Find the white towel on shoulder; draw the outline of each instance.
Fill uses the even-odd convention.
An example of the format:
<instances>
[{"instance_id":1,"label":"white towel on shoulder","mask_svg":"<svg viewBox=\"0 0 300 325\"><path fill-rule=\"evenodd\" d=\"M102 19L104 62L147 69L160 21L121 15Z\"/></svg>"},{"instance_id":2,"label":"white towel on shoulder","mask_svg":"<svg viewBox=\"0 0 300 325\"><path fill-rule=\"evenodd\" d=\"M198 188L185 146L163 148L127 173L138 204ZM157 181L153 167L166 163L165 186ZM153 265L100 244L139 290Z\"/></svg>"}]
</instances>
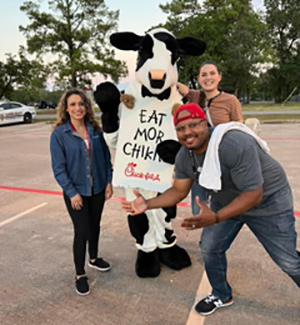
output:
<instances>
[{"instance_id":1,"label":"white towel on shoulder","mask_svg":"<svg viewBox=\"0 0 300 325\"><path fill-rule=\"evenodd\" d=\"M262 149L268 154L270 150L266 142L260 138L248 127L244 124L237 122L230 122L228 123L220 124L217 126L215 128L210 139L203 164L202 172L199 177L199 184L204 187L216 191L221 190L221 170L218 151L220 143L224 134L231 130L239 130L249 134L254 137Z\"/></svg>"}]
</instances>

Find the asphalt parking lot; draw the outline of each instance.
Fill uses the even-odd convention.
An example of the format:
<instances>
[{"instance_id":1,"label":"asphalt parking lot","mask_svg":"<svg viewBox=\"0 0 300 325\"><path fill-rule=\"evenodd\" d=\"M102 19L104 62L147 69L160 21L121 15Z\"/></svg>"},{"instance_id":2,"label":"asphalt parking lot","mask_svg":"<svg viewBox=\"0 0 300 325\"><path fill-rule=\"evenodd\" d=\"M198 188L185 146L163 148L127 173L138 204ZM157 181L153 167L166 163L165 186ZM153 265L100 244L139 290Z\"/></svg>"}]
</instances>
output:
<instances>
[{"instance_id":1,"label":"asphalt parking lot","mask_svg":"<svg viewBox=\"0 0 300 325\"><path fill-rule=\"evenodd\" d=\"M228 277L233 289L235 303L232 307L222 309L207 317L202 317L192 310L194 303L210 292L198 246L200 231L187 232L177 227L178 219L190 214L189 198L178 209L178 216L173 225L178 237L178 244L186 249L191 256L192 266L179 272L162 267L159 277L152 279L142 279L135 276L134 267L136 252L134 241L129 232L125 214L120 208L120 199L123 195L122 190L116 188L112 199L106 203L101 224L100 255L112 264L111 272L101 273L93 269L87 269L91 290L90 295L83 297L76 294L74 288L74 269L72 257L72 245L73 231L70 219L65 208L59 187L53 177L50 164L49 143L51 124L41 123L0 126L0 275L0 325L34 325L49 324L66 325L70 324L133 325L191 325L195 324L216 325L285 325L300 324L300 296L298 287L275 265L247 227L243 228L228 253L229 268ZM267 141L272 155L281 163L286 171L293 191L298 239L298 251L300 247L300 124L262 124L261 137Z\"/></svg>"}]
</instances>

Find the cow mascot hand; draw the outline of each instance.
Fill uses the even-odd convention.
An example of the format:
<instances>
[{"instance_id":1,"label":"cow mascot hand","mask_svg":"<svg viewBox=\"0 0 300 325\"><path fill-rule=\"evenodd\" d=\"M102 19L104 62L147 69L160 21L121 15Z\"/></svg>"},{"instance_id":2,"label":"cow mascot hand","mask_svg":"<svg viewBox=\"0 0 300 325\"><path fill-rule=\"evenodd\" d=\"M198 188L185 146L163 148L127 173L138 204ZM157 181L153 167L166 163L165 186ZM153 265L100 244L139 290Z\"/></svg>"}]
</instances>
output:
<instances>
[{"instance_id":1,"label":"cow mascot hand","mask_svg":"<svg viewBox=\"0 0 300 325\"><path fill-rule=\"evenodd\" d=\"M177 140L173 122L172 109L174 104L182 103L182 97L177 90L176 85L178 78L176 63L180 55L187 55L200 56L205 50L205 42L189 37L177 39L168 31L162 28L157 28L150 31L143 37L130 32L117 33L111 34L110 41L113 46L120 50L138 52L138 60L135 75L135 80L127 87L119 105L121 95L116 86L107 82L99 84L94 94L95 99L102 112L102 120L104 135L109 146L116 149L113 184L125 188L126 200L134 200L133 187L147 199L159 194L171 186L174 160L180 146ZM176 206L168 208L149 210L142 214L135 216L128 215L128 222L131 234L135 239L138 252L135 266L136 274L140 277L155 277L159 275L161 263L175 270L180 270L191 265L190 257L185 250L177 245L177 238L172 228L171 220L176 217Z\"/></svg>"}]
</instances>

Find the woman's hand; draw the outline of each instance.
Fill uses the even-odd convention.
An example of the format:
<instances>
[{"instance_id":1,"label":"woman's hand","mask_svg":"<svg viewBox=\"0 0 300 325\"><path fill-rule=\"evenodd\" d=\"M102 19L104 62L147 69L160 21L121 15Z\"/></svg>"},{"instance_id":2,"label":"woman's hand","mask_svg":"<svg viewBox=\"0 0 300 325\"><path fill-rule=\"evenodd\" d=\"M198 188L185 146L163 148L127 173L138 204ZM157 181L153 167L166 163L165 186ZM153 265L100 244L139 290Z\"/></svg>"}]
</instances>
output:
<instances>
[{"instance_id":1,"label":"woman's hand","mask_svg":"<svg viewBox=\"0 0 300 325\"><path fill-rule=\"evenodd\" d=\"M134 195L135 193L136 198L135 200L131 202L125 201L121 202L121 207L128 213L133 216L136 215L140 214L146 211L148 207L147 204L147 203L143 196L140 194L135 190L133 190Z\"/></svg>"},{"instance_id":2,"label":"woman's hand","mask_svg":"<svg viewBox=\"0 0 300 325\"><path fill-rule=\"evenodd\" d=\"M111 198L113 194L113 188L111 183L108 183L105 190L105 200L107 200Z\"/></svg>"},{"instance_id":3,"label":"woman's hand","mask_svg":"<svg viewBox=\"0 0 300 325\"><path fill-rule=\"evenodd\" d=\"M71 201L71 205L74 210L79 210L83 207L83 203L82 198L80 194L77 194L70 199Z\"/></svg>"},{"instance_id":4,"label":"woman's hand","mask_svg":"<svg viewBox=\"0 0 300 325\"><path fill-rule=\"evenodd\" d=\"M187 96L189 92L189 88L185 85L180 83L177 83L177 89L182 96Z\"/></svg>"}]
</instances>

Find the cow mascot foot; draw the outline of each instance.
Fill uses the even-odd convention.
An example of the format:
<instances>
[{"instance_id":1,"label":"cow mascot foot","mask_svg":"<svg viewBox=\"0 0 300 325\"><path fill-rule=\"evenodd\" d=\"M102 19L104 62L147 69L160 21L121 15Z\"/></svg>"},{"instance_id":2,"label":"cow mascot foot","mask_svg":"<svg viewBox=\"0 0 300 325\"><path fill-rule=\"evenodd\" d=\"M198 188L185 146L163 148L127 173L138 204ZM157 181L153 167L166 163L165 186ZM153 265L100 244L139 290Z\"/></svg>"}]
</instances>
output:
<instances>
[{"instance_id":1,"label":"cow mascot foot","mask_svg":"<svg viewBox=\"0 0 300 325\"><path fill-rule=\"evenodd\" d=\"M189 256L187 252L182 248L177 245L171 246L173 247L163 249L159 249L159 258L161 263L172 269L176 270L180 270L187 267L191 265L191 261Z\"/></svg>"},{"instance_id":2,"label":"cow mascot foot","mask_svg":"<svg viewBox=\"0 0 300 325\"><path fill-rule=\"evenodd\" d=\"M157 277L160 273L160 266L159 251L160 250L156 249L152 252L147 253L140 250L138 250L137 258L136 263L136 273L138 276L143 278L148 277Z\"/></svg>"}]
</instances>

